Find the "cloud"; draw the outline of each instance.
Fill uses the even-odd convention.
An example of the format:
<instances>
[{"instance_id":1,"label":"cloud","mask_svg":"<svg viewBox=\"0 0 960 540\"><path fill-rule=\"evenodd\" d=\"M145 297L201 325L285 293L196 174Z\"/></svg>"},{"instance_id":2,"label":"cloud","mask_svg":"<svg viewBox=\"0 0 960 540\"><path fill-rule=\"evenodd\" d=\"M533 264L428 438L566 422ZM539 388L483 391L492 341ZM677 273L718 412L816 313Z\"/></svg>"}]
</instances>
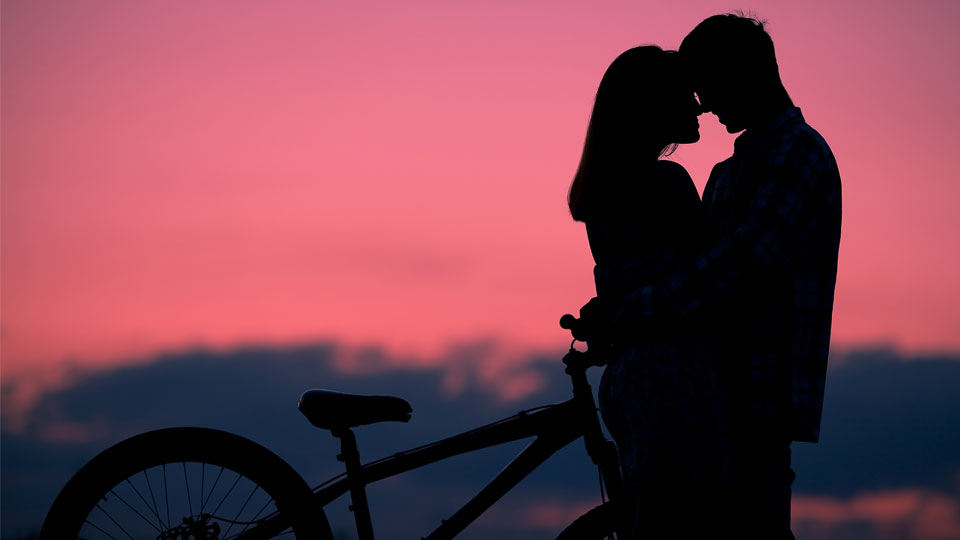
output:
<instances>
[{"instance_id":1,"label":"cloud","mask_svg":"<svg viewBox=\"0 0 960 540\"><path fill-rule=\"evenodd\" d=\"M328 388L352 393L400 395L413 404L414 414L410 424L384 423L358 430L364 460L383 456L502 418L521 409L566 399L570 389L556 355L528 355L514 364L489 357L503 351L500 346L480 342L453 347L440 358L408 362L374 347L358 350L327 343L284 348L250 347L223 352L196 350L159 356L150 362L81 374L71 383L43 394L24 415L22 431L3 431L3 533L38 525L57 491L83 463L113 443L145 430L178 425L199 425L235 432L265 445L292 464L306 478L314 483L339 472L336 442L329 434L311 427L295 408L299 394L309 388ZM437 524L467 500L520 450L521 442L428 467L370 488L371 503L379 507L378 520L410 524L412 537ZM564 477L564 470L577 469L589 479L594 476L581 445L572 445L544 467L537 485L553 485L574 494L583 478L568 474L560 483L551 479ZM392 502L405 488L424 493L421 505L392 511ZM446 382L454 371L462 372L464 382L454 389ZM348 514L337 521L350 524L352 517Z\"/></svg>"},{"instance_id":2,"label":"cloud","mask_svg":"<svg viewBox=\"0 0 960 540\"><path fill-rule=\"evenodd\" d=\"M247 347L226 351L193 350L159 356L148 362L83 374L41 395L23 415L22 430L10 431L4 422L2 438L2 536L7 537L38 526L55 494L82 464L114 442L143 431L177 425L199 425L232 431L269 447L313 484L340 472L335 439L313 427L295 410L297 396L308 388L328 388L352 393L398 395L410 401L415 412L409 424L385 423L357 429L363 460L369 460L503 418L519 410L568 399L571 387L556 353L520 353L488 340L459 344L432 358L405 358L374 347L358 350L327 342L286 347ZM939 540L954 530L956 516L949 511L960 495L960 442L955 427L960 424L960 394L954 390L960 377L960 357L903 358L892 351L849 352L829 373L821 445L794 444L796 530L807 536L868 540L885 540L898 530ZM525 445L523 441L452 459L372 485L369 492L377 530L393 530L397 536L423 535L467 501ZM581 511L600 502L596 472L579 441L559 452L466 532L464 538L549 538L558 532ZM331 522L349 530L353 517L340 501L329 509ZM591 375L595 389L600 372L594 369Z\"/></svg>"},{"instance_id":3,"label":"cloud","mask_svg":"<svg viewBox=\"0 0 960 540\"><path fill-rule=\"evenodd\" d=\"M53 421L37 428L37 435L40 440L53 444L82 444L94 442L103 439L109 428L106 422L101 419L87 422L76 422L67 420Z\"/></svg>"},{"instance_id":4,"label":"cloud","mask_svg":"<svg viewBox=\"0 0 960 540\"><path fill-rule=\"evenodd\" d=\"M523 508L523 523L531 527L556 531L561 530L577 518L596 506L597 502L574 502L563 500L549 499L534 502Z\"/></svg>"},{"instance_id":5,"label":"cloud","mask_svg":"<svg viewBox=\"0 0 960 540\"><path fill-rule=\"evenodd\" d=\"M905 489L860 493L848 499L831 497L803 496L795 497L792 504L792 514L795 532L800 536L829 540L847 535L854 529L861 528L878 540L909 538L913 540L948 540L960 538L960 497L924 489Z\"/></svg>"},{"instance_id":6,"label":"cloud","mask_svg":"<svg viewBox=\"0 0 960 540\"><path fill-rule=\"evenodd\" d=\"M419 355L415 357L388 354L382 349L375 347L337 348L331 359L333 366L339 373L360 376L396 371L423 370L435 370L442 373L442 389L447 398L455 398L469 389L479 389L490 393L493 398L506 403L517 402L541 390L546 383L542 370L561 356L560 350L553 354L536 354L526 350L518 350L497 340L488 338L454 343L437 355Z\"/></svg>"},{"instance_id":7,"label":"cloud","mask_svg":"<svg viewBox=\"0 0 960 540\"><path fill-rule=\"evenodd\" d=\"M946 355L918 357L903 357L889 349L858 351L849 354L828 373L820 443L816 445L797 443L793 445L794 467L798 475L794 488L800 492L850 497L862 491L923 486L946 492L958 491L957 472L960 462L960 394L956 390L960 384L960 357Z\"/></svg>"}]
</instances>

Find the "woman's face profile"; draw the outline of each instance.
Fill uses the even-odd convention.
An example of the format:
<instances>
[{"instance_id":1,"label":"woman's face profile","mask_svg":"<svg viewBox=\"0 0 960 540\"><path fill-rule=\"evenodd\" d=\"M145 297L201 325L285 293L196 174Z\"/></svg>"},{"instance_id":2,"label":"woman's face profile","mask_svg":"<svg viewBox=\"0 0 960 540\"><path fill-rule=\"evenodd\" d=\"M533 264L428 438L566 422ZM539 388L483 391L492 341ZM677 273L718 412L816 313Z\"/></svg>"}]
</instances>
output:
<instances>
[{"instance_id":1,"label":"woman's face profile","mask_svg":"<svg viewBox=\"0 0 960 540\"><path fill-rule=\"evenodd\" d=\"M677 85L667 90L663 106L663 116L664 126L669 143L684 144L694 143L700 140L699 123L698 118L702 110L693 90L684 85Z\"/></svg>"}]
</instances>

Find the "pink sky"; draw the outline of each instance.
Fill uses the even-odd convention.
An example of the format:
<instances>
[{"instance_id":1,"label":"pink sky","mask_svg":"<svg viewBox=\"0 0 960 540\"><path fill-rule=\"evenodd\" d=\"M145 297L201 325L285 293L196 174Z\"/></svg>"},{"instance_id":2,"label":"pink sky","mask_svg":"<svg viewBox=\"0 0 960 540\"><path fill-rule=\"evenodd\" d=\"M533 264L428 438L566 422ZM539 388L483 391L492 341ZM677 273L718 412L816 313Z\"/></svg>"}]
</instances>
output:
<instances>
[{"instance_id":1,"label":"pink sky","mask_svg":"<svg viewBox=\"0 0 960 540\"><path fill-rule=\"evenodd\" d=\"M563 200L576 166L596 85L609 62L623 49L648 42L674 49L700 19L736 7L725 2L643 3L531 2L335 2L141 1L60 2L3 0L2 15L2 367L5 377L72 363L98 366L181 346L295 342L330 338L412 351L435 351L453 342L490 337L521 347L562 347L566 338L555 321L593 296L592 265L582 226L570 221ZM865 13L860 2L755 2L749 6L769 21L785 84L811 124L825 136L837 156L844 184L844 225L834 324L835 344L893 343L911 350L960 350L960 251L958 247L960 185L951 158L960 143L955 93L960 84L960 2L873 2ZM686 166L701 190L711 166L732 152L732 141L712 115L703 116L702 143L680 149L672 158Z\"/></svg>"}]
</instances>

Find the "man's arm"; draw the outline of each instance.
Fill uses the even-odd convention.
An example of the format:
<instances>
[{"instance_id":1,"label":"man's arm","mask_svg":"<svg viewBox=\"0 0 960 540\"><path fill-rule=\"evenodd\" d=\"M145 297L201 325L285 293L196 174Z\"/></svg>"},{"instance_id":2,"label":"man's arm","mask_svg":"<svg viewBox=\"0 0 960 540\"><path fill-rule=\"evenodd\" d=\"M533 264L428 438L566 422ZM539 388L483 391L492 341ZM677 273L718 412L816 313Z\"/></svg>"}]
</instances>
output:
<instances>
[{"instance_id":1,"label":"man's arm","mask_svg":"<svg viewBox=\"0 0 960 540\"><path fill-rule=\"evenodd\" d=\"M794 136L774 161L768 174L760 178L755 193L739 195L752 197L742 219L733 231L695 259L694 263L680 269L664 281L641 288L628 296L616 318L630 320L662 315L695 313L718 296L745 283L759 273L775 272L787 268L796 257L802 256L814 243L827 241L824 223L840 210L840 183L835 161L826 144L814 132L803 130Z\"/></svg>"}]
</instances>

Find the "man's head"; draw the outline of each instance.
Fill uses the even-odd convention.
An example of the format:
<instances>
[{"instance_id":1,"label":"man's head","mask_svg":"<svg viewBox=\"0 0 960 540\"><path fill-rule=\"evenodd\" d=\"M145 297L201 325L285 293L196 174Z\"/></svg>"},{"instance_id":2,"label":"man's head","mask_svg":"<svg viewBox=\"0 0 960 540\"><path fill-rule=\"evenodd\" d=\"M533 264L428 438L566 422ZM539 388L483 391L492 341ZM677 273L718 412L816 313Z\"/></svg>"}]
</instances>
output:
<instances>
[{"instance_id":1,"label":"man's head","mask_svg":"<svg viewBox=\"0 0 960 540\"><path fill-rule=\"evenodd\" d=\"M704 112L713 112L731 133L754 127L786 106L792 105L780 79L773 43L762 22L739 14L723 14L707 18L685 37L679 49L681 55L690 70L694 88L697 93Z\"/></svg>"}]
</instances>

